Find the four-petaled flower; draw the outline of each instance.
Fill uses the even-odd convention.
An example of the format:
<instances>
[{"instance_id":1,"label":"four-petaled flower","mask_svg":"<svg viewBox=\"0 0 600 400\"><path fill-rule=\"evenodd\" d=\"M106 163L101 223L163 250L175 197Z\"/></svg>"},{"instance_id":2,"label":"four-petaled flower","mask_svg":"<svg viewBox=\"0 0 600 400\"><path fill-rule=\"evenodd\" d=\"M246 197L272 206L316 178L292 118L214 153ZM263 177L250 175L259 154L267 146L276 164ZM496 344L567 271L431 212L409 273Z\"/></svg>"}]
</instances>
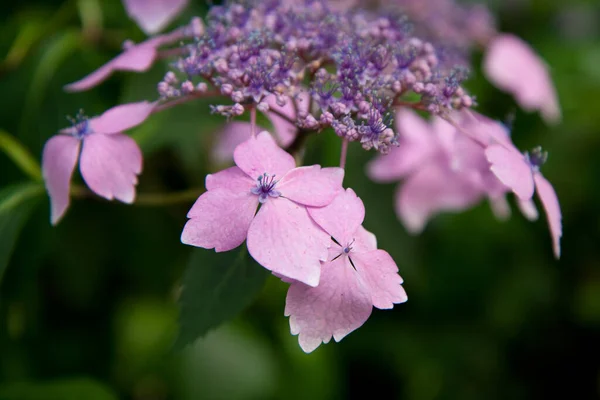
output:
<instances>
[{"instance_id":1,"label":"four-petaled flower","mask_svg":"<svg viewBox=\"0 0 600 400\"><path fill-rule=\"evenodd\" d=\"M111 108L98 117L88 119L80 115L71 127L61 130L59 134L48 140L43 150L43 173L51 204L51 223L56 224L64 214L69 204L70 181L76 164L79 157L81 175L90 189L97 194L110 200L114 198L126 203L133 203L135 196L135 186L137 182L137 176L142 171L142 154L136 142L121 132L140 124L152 113L155 103L143 102L126 104Z\"/></svg>"},{"instance_id":2,"label":"four-petaled flower","mask_svg":"<svg viewBox=\"0 0 600 400\"><path fill-rule=\"evenodd\" d=\"M311 287L299 282L292 282L286 298L285 315L290 317L290 326L292 334L299 335L299 345L307 353L316 349L322 343L328 343L333 336L337 342L362 325L369 318L373 307L381 309L392 309L394 304L405 302L407 298L397 266L389 254L382 250L377 250L376 237L361 226L366 212L363 203L350 188L336 197L329 206L318 208L309 208L309 212L314 221L334 239L326 262L322 264L320 284L316 287Z\"/></svg>"},{"instance_id":3,"label":"four-petaled flower","mask_svg":"<svg viewBox=\"0 0 600 400\"><path fill-rule=\"evenodd\" d=\"M309 216L305 206L322 207L328 205L342 189L343 168L322 168L317 165L296 168L294 158L278 146L268 132L264 131L238 146L234 153L235 166L206 177L207 192L201 195L188 213L189 220L184 228L181 239L183 243L209 249L214 248L218 253L236 248L246 240L250 255L260 264L280 276L299 281L311 286L319 285L320 261L326 261L330 242L329 236L319 228ZM256 212L259 203L262 207Z\"/></svg>"},{"instance_id":4,"label":"four-petaled flower","mask_svg":"<svg viewBox=\"0 0 600 400\"><path fill-rule=\"evenodd\" d=\"M540 147L536 148L530 153L523 154L511 143L489 145L485 152L487 158L491 165L491 169L501 182L511 189L519 199L521 208L525 214L537 216L537 212L531 200L535 190L545 211L552 239L555 258L560 258L560 239L562 235L562 216L557 195L551 183L541 174L540 169L547 159L547 153L542 152Z\"/></svg>"}]
</instances>

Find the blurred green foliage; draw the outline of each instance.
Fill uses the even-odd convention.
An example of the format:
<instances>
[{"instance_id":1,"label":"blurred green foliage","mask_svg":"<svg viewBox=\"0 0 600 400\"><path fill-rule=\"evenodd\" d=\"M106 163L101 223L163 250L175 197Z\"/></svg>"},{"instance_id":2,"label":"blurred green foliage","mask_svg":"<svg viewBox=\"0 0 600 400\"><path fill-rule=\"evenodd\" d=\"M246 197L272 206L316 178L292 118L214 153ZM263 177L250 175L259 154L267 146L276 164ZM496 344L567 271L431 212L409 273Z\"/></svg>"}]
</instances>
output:
<instances>
[{"instance_id":1,"label":"blurred green foliage","mask_svg":"<svg viewBox=\"0 0 600 400\"><path fill-rule=\"evenodd\" d=\"M517 111L513 137L521 149L540 144L551 153L543 174L553 183L560 198L564 217L563 259L554 262L545 220L530 224L516 212L508 222L498 223L485 204L461 214L436 217L420 237L410 237L397 221L392 208L394 185L375 185L364 176L364 165L373 155L351 145L346 181L364 200L367 210L365 226L377 235L380 247L389 251L400 267L410 301L390 311L376 311L367 323L338 344L325 345L309 356L301 352L283 314L286 285L270 277L257 300L240 316L183 351L172 351L179 313L175 303L191 249L178 242L190 203L161 207L130 206L88 198L74 201L64 221L55 229L49 226L49 204L39 186L3 153L0 157L0 400L135 399L325 399L377 397L397 399L497 399L598 398L600 391L600 159L600 11L598 1L515 0L495 3L502 30L514 32L532 44L550 64L564 111L563 124L547 128L538 116ZM145 75L118 74L101 86L82 94L66 94L61 86L82 77L116 54L123 39L143 40L143 33L127 18L119 0L27 0L3 4L0 13L0 129L11 134L38 160L45 141L66 123L64 118L82 108L91 116L121 102L155 98L155 85L167 66L160 63ZM208 114L208 102L196 102L156 115L132 133L145 152L145 170L140 180L140 194L202 188L205 174L221 167L212 165L208 151L223 120ZM501 120L516 108L513 101L484 81L477 68L468 88L477 95L481 111ZM339 141L330 133L310 139L306 161L335 166L339 156ZM180 21L205 12L206 6L197 0Z\"/></svg>"}]
</instances>

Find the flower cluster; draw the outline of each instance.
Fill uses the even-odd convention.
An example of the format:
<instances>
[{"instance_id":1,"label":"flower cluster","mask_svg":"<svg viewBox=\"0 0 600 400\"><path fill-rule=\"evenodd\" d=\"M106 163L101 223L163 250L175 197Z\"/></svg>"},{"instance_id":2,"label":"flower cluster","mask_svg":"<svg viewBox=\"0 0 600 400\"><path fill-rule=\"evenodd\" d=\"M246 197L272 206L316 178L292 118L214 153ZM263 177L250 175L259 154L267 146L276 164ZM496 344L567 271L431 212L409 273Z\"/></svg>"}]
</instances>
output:
<instances>
[{"instance_id":1,"label":"flower cluster","mask_svg":"<svg viewBox=\"0 0 600 400\"><path fill-rule=\"evenodd\" d=\"M409 232L420 232L435 213L463 210L487 198L499 218L508 216L507 194L514 193L526 218L538 218L533 196L536 191L547 216L556 256L560 255L561 215L556 193L539 171L548 156L539 147L526 154L516 149L505 126L473 111L476 101L461 85L468 77L470 53L480 46L485 51L483 68L491 83L512 94L526 111L539 111L549 123L560 120L558 101L546 65L524 41L511 35L497 33L490 15L482 6L459 6L451 0L403 0L385 1L347 0L239 0L212 7L205 21L194 17L189 24L137 44L126 42L123 53L81 80L66 86L69 91L83 91L98 85L116 71L145 72L158 59L169 58L171 68L157 84L157 99L117 106L92 119L80 114L46 144L43 156L44 177L51 202L51 222L56 224L68 210L71 178L79 157L81 174L91 190L102 197L132 204L143 157L137 144L122 132L140 124L154 113L200 98L218 98L210 111L231 119L249 115L249 121L229 121L218 137L212 156L218 165L232 162L236 165L206 177L206 190L191 208L180 240L186 244L222 252L237 248L246 241L248 252L259 264L290 285L285 310L293 334L298 334L301 347L308 352L333 338L338 341L364 323L374 308L386 309L407 300L397 267L387 252L377 249L375 236L362 227L366 209L353 190L342 188L348 145L357 141L363 149L381 153L368 167L368 175L376 181L404 181L397 192L396 211ZM149 34L162 30L188 3L184 0L124 0L128 14ZM325 132L341 138L340 167L299 166L308 135ZM264 114L272 126L266 129L257 125L257 112ZM432 115L428 121L414 110Z\"/></svg>"}]
</instances>

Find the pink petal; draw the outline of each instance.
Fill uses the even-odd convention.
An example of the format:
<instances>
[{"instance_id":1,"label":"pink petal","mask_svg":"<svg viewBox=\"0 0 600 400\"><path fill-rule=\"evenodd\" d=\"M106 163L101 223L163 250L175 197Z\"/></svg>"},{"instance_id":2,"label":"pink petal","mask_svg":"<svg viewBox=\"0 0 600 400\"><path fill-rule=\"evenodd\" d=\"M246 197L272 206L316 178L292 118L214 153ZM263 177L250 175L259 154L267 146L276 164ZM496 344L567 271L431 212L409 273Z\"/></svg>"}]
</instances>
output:
<instances>
[{"instance_id":1,"label":"pink petal","mask_svg":"<svg viewBox=\"0 0 600 400\"><path fill-rule=\"evenodd\" d=\"M317 164L312 166L302 167L296 168L290 171L281 179L276 188L283 196L298 203L309 206L320 207L328 204L343 190L342 185L344 174L344 170L336 167L330 168L322 168Z\"/></svg>"},{"instance_id":2,"label":"pink petal","mask_svg":"<svg viewBox=\"0 0 600 400\"><path fill-rule=\"evenodd\" d=\"M128 49L95 71L78 81L72 83L65 86L65 90L72 92L83 91L96 86L105 80L115 71L124 71L145 72L151 67L155 60L157 52L154 46L147 45L141 43Z\"/></svg>"},{"instance_id":3,"label":"pink petal","mask_svg":"<svg viewBox=\"0 0 600 400\"><path fill-rule=\"evenodd\" d=\"M156 104L145 101L140 102L124 104L112 108L106 111L101 115L89 120L90 129L95 133L110 134L122 132L138 125L145 121L151 114Z\"/></svg>"},{"instance_id":4,"label":"pink petal","mask_svg":"<svg viewBox=\"0 0 600 400\"><path fill-rule=\"evenodd\" d=\"M110 200L114 198L126 203L133 203L135 196L135 186L137 182L137 175L141 173L142 167L142 154L136 142L128 136L120 134L109 135L91 134L83 139L83 147L80 160L80 171L86 183L90 189L100 196Z\"/></svg>"},{"instance_id":5,"label":"pink petal","mask_svg":"<svg viewBox=\"0 0 600 400\"><path fill-rule=\"evenodd\" d=\"M214 248L217 252L232 250L242 244L246 238L248 231L258 205L258 197L248 192L236 192L221 188L206 192L201 195L188 213L189 220L185 226L181 238L182 243L208 249Z\"/></svg>"},{"instance_id":6,"label":"pink petal","mask_svg":"<svg viewBox=\"0 0 600 400\"><path fill-rule=\"evenodd\" d=\"M349 263L347 257L341 257L334 261L323 264L320 285L316 287L312 287L299 283L294 283L290 286L286 299L285 315L290 317L291 334L299 334L299 344L306 353L310 353L322 343L328 343L332 337L338 342L351 332L363 325L370 315L372 310L371 297L367 287L358 274Z\"/></svg>"},{"instance_id":7,"label":"pink petal","mask_svg":"<svg viewBox=\"0 0 600 400\"><path fill-rule=\"evenodd\" d=\"M282 276L302 282L310 286L318 286L321 267L319 261L326 261L331 240L329 235L320 229L309 216L306 208L286 199L280 198L274 199L270 198L262 206L249 228L247 242L249 252L256 261L267 269Z\"/></svg>"},{"instance_id":8,"label":"pink petal","mask_svg":"<svg viewBox=\"0 0 600 400\"><path fill-rule=\"evenodd\" d=\"M489 198L490 205L493 213L498 220L503 221L509 219L511 215L511 211L510 206L505 196L503 195L494 198L492 197Z\"/></svg>"},{"instance_id":9,"label":"pink petal","mask_svg":"<svg viewBox=\"0 0 600 400\"><path fill-rule=\"evenodd\" d=\"M490 169L503 184L507 186L522 200L528 200L533 196L534 190L534 185L532 171L524 156L516 151L510 150L501 145L493 145L488 147L485 151L486 158L491 164Z\"/></svg>"},{"instance_id":10,"label":"pink petal","mask_svg":"<svg viewBox=\"0 0 600 400\"><path fill-rule=\"evenodd\" d=\"M405 302L407 299L406 293L401 285L404 282L398 273L398 269L395 262L389 254L382 250L376 250L365 253L351 252L350 256L360 276L367 282L372 299L372 304L379 309L392 309L394 304Z\"/></svg>"},{"instance_id":11,"label":"pink petal","mask_svg":"<svg viewBox=\"0 0 600 400\"><path fill-rule=\"evenodd\" d=\"M474 205L482 198L483 192L459 175L438 164L429 164L411 176L399 187L396 197L396 212L408 231L414 234L421 232L429 219L436 214L443 211L462 211Z\"/></svg>"},{"instance_id":12,"label":"pink petal","mask_svg":"<svg viewBox=\"0 0 600 400\"><path fill-rule=\"evenodd\" d=\"M206 177L205 184L207 190L226 189L237 192L248 192L255 186L255 182L239 168L234 166L216 173L207 175Z\"/></svg>"},{"instance_id":13,"label":"pink petal","mask_svg":"<svg viewBox=\"0 0 600 400\"><path fill-rule=\"evenodd\" d=\"M365 210L363 202L360 200L352 189L348 189L340 193L328 206L319 208L308 208L309 213L313 220L330 235L337 240L340 245L345 246L352 240L353 236L364 220Z\"/></svg>"},{"instance_id":14,"label":"pink petal","mask_svg":"<svg viewBox=\"0 0 600 400\"><path fill-rule=\"evenodd\" d=\"M360 252L360 253L372 251L377 249L377 243L376 236L372 233L368 231L361 225L356 230L352 236L350 240L354 240L352 247L355 252Z\"/></svg>"},{"instance_id":15,"label":"pink petal","mask_svg":"<svg viewBox=\"0 0 600 400\"><path fill-rule=\"evenodd\" d=\"M146 34L154 34L162 30L174 19L175 19L188 4L188 0L123 0L128 14L140 27Z\"/></svg>"},{"instance_id":16,"label":"pink petal","mask_svg":"<svg viewBox=\"0 0 600 400\"><path fill-rule=\"evenodd\" d=\"M405 176L421 165L434 154L437 149L431 126L414 112L407 109L401 108L396 115L396 125L399 136L399 146L392 149L388 155L380 155L368 165L368 173L370 178L379 182L389 182Z\"/></svg>"},{"instance_id":17,"label":"pink petal","mask_svg":"<svg viewBox=\"0 0 600 400\"><path fill-rule=\"evenodd\" d=\"M80 141L72 136L58 135L49 139L44 146L42 161L42 169L46 187L49 194L51 205L51 222L54 226L61 219L69 205L70 201L70 183L75 166L79 155L80 145Z\"/></svg>"},{"instance_id":18,"label":"pink petal","mask_svg":"<svg viewBox=\"0 0 600 400\"><path fill-rule=\"evenodd\" d=\"M528 220L533 221L537 220L539 218L539 214L533 200L534 199L524 200L517 199L517 204L521 212Z\"/></svg>"},{"instance_id":19,"label":"pink petal","mask_svg":"<svg viewBox=\"0 0 600 400\"><path fill-rule=\"evenodd\" d=\"M496 36L491 42L484 59L484 70L491 82L501 89L513 94L522 107L527 110L540 110L544 118L549 122L558 122L561 117L556 92L546 65L542 59L536 54L528 44L514 35L504 34Z\"/></svg>"},{"instance_id":20,"label":"pink petal","mask_svg":"<svg viewBox=\"0 0 600 400\"><path fill-rule=\"evenodd\" d=\"M268 132L264 131L253 137L252 137L238 146L234 152L234 158L236 165L252 178L256 179L263 174L276 175L276 179L283 177L287 172L295 167L295 161L293 157L279 147Z\"/></svg>"},{"instance_id":21,"label":"pink petal","mask_svg":"<svg viewBox=\"0 0 600 400\"><path fill-rule=\"evenodd\" d=\"M553 249L556 259L560 258L561 249L560 246L560 239L562 235L562 216L558 199L555 191L549 181L544 178L540 173L536 173L534 176L537 194L545 210L553 243Z\"/></svg>"},{"instance_id":22,"label":"pink petal","mask_svg":"<svg viewBox=\"0 0 600 400\"><path fill-rule=\"evenodd\" d=\"M473 139L485 147L495 144L502 144L508 147L514 147L511 140L510 133L507 127L501 123L486 117L472 110L464 110L457 114L460 121L460 127Z\"/></svg>"},{"instance_id":23,"label":"pink petal","mask_svg":"<svg viewBox=\"0 0 600 400\"><path fill-rule=\"evenodd\" d=\"M213 151L213 157L216 162L221 163L227 163L232 160L235 148L242 143L250 138L252 130L251 124L247 122L231 122L226 124L222 130L218 134L217 141ZM258 133L263 129L259 127L256 127Z\"/></svg>"},{"instance_id":24,"label":"pink petal","mask_svg":"<svg viewBox=\"0 0 600 400\"><path fill-rule=\"evenodd\" d=\"M277 111L277 113L272 111L267 112L266 114L273 126L275 134L278 136L281 146L286 147L292 143L296 136L298 129L295 124L290 122L289 120L296 121L296 111L293 99L287 98L286 104L283 106L278 106L275 95L268 95L265 99L271 110Z\"/></svg>"}]
</instances>

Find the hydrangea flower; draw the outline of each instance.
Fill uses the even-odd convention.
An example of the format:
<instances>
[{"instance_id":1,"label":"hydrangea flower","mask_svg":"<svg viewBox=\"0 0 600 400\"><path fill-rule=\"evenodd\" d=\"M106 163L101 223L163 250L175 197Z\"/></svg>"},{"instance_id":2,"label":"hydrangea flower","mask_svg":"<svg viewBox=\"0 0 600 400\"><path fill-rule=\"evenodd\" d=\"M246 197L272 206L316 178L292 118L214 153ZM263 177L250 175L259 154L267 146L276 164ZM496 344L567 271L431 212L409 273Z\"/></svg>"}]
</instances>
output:
<instances>
[{"instance_id":1,"label":"hydrangea flower","mask_svg":"<svg viewBox=\"0 0 600 400\"><path fill-rule=\"evenodd\" d=\"M532 50L530 46L521 39L513 35L507 34L502 34L495 37L488 46L484 61L484 71L489 79L499 88L512 94L516 99L520 106L529 111L540 111L545 120L552 123L558 122L561 117L561 113L555 89L546 65L542 59Z\"/></svg>"},{"instance_id":2,"label":"hydrangea flower","mask_svg":"<svg viewBox=\"0 0 600 400\"><path fill-rule=\"evenodd\" d=\"M392 309L394 304L405 302L407 298L397 266L389 254L382 250L377 250L376 237L361 226L365 215L364 205L351 188L336 197L330 205L320 208L309 208L309 212L314 221L334 239L327 260L322 265L320 282L317 287L311 287L299 282L293 282L289 289L286 300L285 315L290 317L291 334L299 335L299 344L306 353L314 351L321 343L328 343L332 337L338 342L351 332L360 327L369 317L373 307L381 309Z\"/></svg>"},{"instance_id":3,"label":"hydrangea flower","mask_svg":"<svg viewBox=\"0 0 600 400\"><path fill-rule=\"evenodd\" d=\"M133 203L135 196L135 186L137 182L137 176L142 171L142 154L136 142L121 132L138 125L148 118L156 104L144 102L126 104L114 107L97 117L88 119L80 115L71 127L61 130L59 134L49 139L44 147L42 164L44 179L51 203L51 221L54 225L62 218L70 202L70 181L76 164L79 158L81 175L90 189L98 195L110 200L114 198L126 203Z\"/></svg>"},{"instance_id":4,"label":"hydrangea flower","mask_svg":"<svg viewBox=\"0 0 600 400\"><path fill-rule=\"evenodd\" d=\"M442 211L460 211L470 208L486 196L486 188L493 192L489 186L489 167L483 153L483 148L466 136L458 133L452 125L437 117L429 124L411 110L401 109L397 114L396 121L399 134L399 146L386 155L379 156L368 167L368 173L372 179L382 182L389 182L402 178L406 178L404 183L397 189L395 206L397 214L409 232L418 233L422 231L429 218Z\"/></svg>"},{"instance_id":5,"label":"hydrangea flower","mask_svg":"<svg viewBox=\"0 0 600 400\"><path fill-rule=\"evenodd\" d=\"M322 168L317 165L296 168L294 158L278 146L268 132L264 131L238 146L234 153L235 166L206 177L207 192L200 196L188 213L189 220L184 227L181 239L183 243L222 252L236 248L246 240L249 252L254 259L264 267L281 276L296 280L311 286L318 286L320 274L320 261L326 261L330 242L329 236L318 227L309 216L305 206L321 207L328 205L342 189L341 184L344 174L343 168Z\"/></svg>"},{"instance_id":6,"label":"hydrangea flower","mask_svg":"<svg viewBox=\"0 0 600 400\"><path fill-rule=\"evenodd\" d=\"M140 43L134 44L127 41L124 45L124 51L119 55L93 72L78 81L72 83L65 86L65 90L73 92L85 91L98 85L111 76L114 71L123 71L144 72L150 69L159 56L159 49L164 46L176 43L187 37L196 37L201 35L204 30L201 20L195 17L188 26L179 28L169 33L150 38Z\"/></svg>"},{"instance_id":7,"label":"hydrangea flower","mask_svg":"<svg viewBox=\"0 0 600 400\"><path fill-rule=\"evenodd\" d=\"M515 147L501 144L495 144L487 148L485 153L494 174L522 200L521 208L526 214L538 216L533 204L530 202L535 190L545 210L552 238L555 258L560 258L560 239L562 235L562 217L559 202L555 191L551 184L540 172L540 167L547 161L547 153L542 151L540 146L536 148L530 153L521 154Z\"/></svg>"},{"instance_id":8,"label":"hydrangea flower","mask_svg":"<svg viewBox=\"0 0 600 400\"><path fill-rule=\"evenodd\" d=\"M124 5L128 14L140 27L147 35L155 34L163 30L173 19L177 17L188 4L188 0L123 0Z\"/></svg>"}]
</instances>

